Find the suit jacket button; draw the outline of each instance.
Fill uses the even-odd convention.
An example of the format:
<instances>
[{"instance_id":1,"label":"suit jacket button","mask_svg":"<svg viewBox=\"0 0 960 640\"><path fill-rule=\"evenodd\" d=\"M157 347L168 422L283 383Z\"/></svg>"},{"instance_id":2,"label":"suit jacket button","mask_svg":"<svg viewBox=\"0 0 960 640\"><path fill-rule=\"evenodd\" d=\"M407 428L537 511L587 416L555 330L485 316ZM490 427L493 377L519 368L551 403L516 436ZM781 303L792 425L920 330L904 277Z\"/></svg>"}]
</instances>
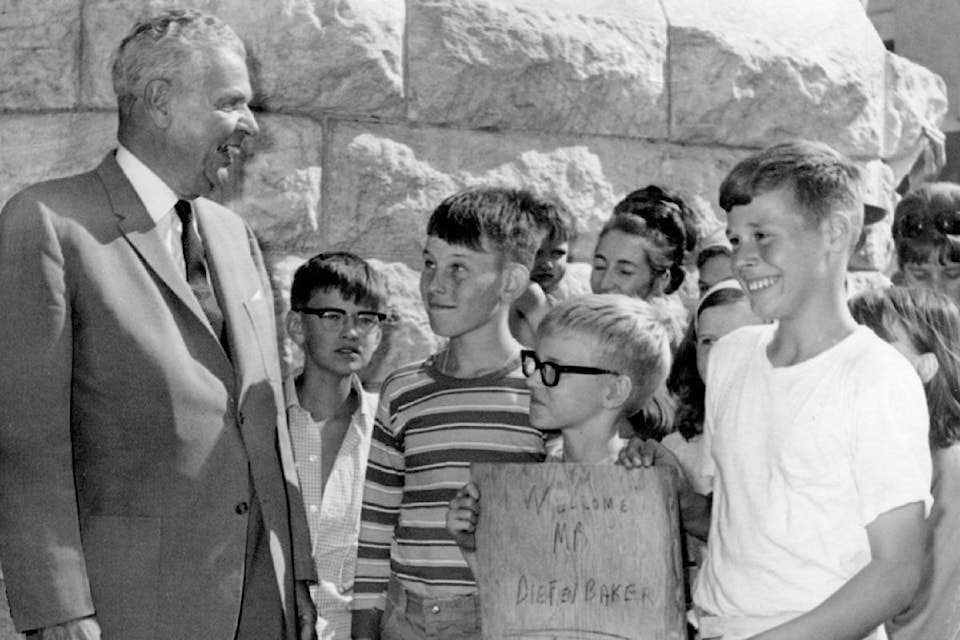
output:
<instances>
[{"instance_id":1,"label":"suit jacket button","mask_svg":"<svg viewBox=\"0 0 960 640\"><path fill-rule=\"evenodd\" d=\"M248 512L249 507L246 501L242 501L237 503L235 507L235 511L238 515L242 515Z\"/></svg>"}]
</instances>

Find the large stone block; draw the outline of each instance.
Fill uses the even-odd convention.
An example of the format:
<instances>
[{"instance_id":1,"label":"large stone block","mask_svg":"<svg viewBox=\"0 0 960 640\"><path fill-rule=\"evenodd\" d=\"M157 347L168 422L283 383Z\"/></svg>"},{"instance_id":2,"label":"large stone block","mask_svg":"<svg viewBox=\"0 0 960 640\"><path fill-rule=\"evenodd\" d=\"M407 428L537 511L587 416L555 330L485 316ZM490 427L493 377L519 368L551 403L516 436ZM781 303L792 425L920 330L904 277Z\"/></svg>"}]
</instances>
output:
<instances>
[{"instance_id":1,"label":"large stone block","mask_svg":"<svg viewBox=\"0 0 960 640\"><path fill-rule=\"evenodd\" d=\"M667 46L665 21L658 1L599 2L595 12L591 3L528 1L511 2L464 0L411 0L408 4L407 37L407 73L408 117L416 121L481 129L533 130L657 138L666 137L665 69Z\"/></svg>"},{"instance_id":2,"label":"large stone block","mask_svg":"<svg viewBox=\"0 0 960 640\"><path fill-rule=\"evenodd\" d=\"M244 38L255 61L256 90L262 107L274 111L295 111L314 114L333 112L376 117L395 118L402 115L403 101L402 61L405 8L403 0L287 0L267 3L238 0L224 4L221 14Z\"/></svg>"},{"instance_id":3,"label":"large stone block","mask_svg":"<svg viewBox=\"0 0 960 640\"><path fill-rule=\"evenodd\" d=\"M740 0L713 0L706 2L663 0L670 28L670 66L671 140L678 142L760 147L791 136L820 139L851 155L870 157L880 156L884 103L884 47L857 0L809 0L802 2L744 2Z\"/></svg>"},{"instance_id":4,"label":"large stone block","mask_svg":"<svg viewBox=\"0 0 960 640\"><path fill-rule=\"evenodd\" d=\"M395 117L402 113L402 37L404 17L403 0L343 0L338 2L299 0L252 2L248 0L193 0L179 4L211 12L230 24L247 45L249 64L258 106L272 111L320 114L327 111L382 117ZM113 51L137 18L154 13L166 3L119 3L115 0L88 0L84 7L84 59L86 66L83 95L86 103L93 106L116 106L108 69Z\"/></svg>"},{"instance_id":5,"label":"large stone block","mask_svg":"<svg viewBox=\"0 0 960 640\"><path fill-rule=\"evenodd\" d=\"M75 106L78 94L77 61L76 54L80 41L80 0L4 0L0 11L0 110L24 110L61 109Z\"/></svg>"},{"instance_id":6,"label":"large stone block","mask_svg":"<svg viewBox=\"0 0 960 640\"><path fill-rule=\"evenodd\" d=\"M480 132L335 122L327 134L324 179L324 196L320 227L313 240L290 239L298 248L354 250L365 256L420 268L425 222L441 199L464 187L485 184L525 187L535 192L558 197L570 207L576 217L580 238L573 251L577 258L591 256L598 229L609 216L614 204L629 191L654 182L682 189L715 209L717 186L743 151L654 144L639 140L518 133L508 136Z\"/></svg>"},{"instance_id":7,"label":"large stone block","mask_svg":"<svg viewBox=\"0 0 960 640\"><path fill-rule=\"evenodd\" d=\"M927 144L923 134L924 127L938 128L943 121L948 111L947 87L943 79L931 71L900 56L888 52L886 56L886 98L885 121L882 156L893 168L895 185L907 174L919 154Z\"/></svg>"},{"instance_id":8,"label":"large stone block","mask_svg":"<svg viewBox=\"0 0 960 640\"><path fill-rule=\"evenodd\" d=\"M245 140L243 157L231 170L229 182L214 195L215 199L224 203L245 218L252 228L266 251L275 245L282 245L288 250L296 250L301 242L307 247L323 244L323 240L313 240L318 230L321 181L321 164L323 133L321 124L312 118L277 115L263 115L258 118L260 133L257 137Z\"/></svg>"},{"instance_id":9,"label":"large stone block","mask_svg":"<svg viewBox=\"0 0 960 640\"><path fill-rule=\"evenodd\" d=\"M0 118L0 206L23 187L39 181L72 175L95 168L109 150L115 147L116 115L109 113L78 113L74 112L42 115L7 115Z\"/></svg>"}]
</instances>

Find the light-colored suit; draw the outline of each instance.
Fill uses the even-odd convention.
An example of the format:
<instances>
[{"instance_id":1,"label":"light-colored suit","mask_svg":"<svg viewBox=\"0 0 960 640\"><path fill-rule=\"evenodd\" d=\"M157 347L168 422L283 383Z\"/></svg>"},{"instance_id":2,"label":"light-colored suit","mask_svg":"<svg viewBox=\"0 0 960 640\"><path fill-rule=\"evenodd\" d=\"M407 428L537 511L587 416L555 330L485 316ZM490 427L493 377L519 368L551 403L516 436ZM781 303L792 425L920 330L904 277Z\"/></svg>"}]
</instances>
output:
<instances>
[{"instance_id":1,"label":"light-colored suit","mask_svg":"<svg viewBox=\"0 0 960 640\"><path fill-rule=\"evenodd\" d=\"M299 497L282 402L272 295L255 238L239 217L211 200L197 199L194 205L212 279L225 319L231 354L225 354L144 207L111 153L94 172L31 186L13 197L0 215L0 550L14 620L19 629L36 628L95 613L106 640L171 640L191 638L233 640L239 613L252 478L262 509L289 637L295 632L293 580L313 577L308 532Z\"/></svg>"}]
</instances>

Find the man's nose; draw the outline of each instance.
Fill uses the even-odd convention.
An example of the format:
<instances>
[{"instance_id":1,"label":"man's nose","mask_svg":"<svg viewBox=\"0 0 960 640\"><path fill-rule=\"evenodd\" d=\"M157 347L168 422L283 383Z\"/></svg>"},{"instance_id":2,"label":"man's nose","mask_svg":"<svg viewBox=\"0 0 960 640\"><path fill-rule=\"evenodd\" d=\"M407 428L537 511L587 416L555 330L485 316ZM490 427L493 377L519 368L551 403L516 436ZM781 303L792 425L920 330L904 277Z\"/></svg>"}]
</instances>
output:
<instances>
[{"instance_id":1,"label":"man's nose","mask_svg":"<svg viewBox=\"0 0 960 640\"><path fill-rule=\"evenodd\" d=\"M259 135L259 127L255 117L249 107L249 105L244 105L241 114L238 124L239 129L251 137Z\"/></svg>"}]
</instances>

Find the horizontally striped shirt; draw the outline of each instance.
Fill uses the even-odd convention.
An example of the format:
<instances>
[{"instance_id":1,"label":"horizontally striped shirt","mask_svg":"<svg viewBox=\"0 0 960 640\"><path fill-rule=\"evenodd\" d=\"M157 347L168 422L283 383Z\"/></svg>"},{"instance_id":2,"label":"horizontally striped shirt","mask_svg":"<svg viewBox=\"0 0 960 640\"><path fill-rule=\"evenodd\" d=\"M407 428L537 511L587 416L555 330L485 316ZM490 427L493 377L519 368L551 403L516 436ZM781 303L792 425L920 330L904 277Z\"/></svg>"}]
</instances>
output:
<instances>
[{"instance_id":1,"label":"horizontally striped shirt","mask_svg":"<svg viewBox=\"0 0 960 640\"><path fill-rule=\"evenodd\" d=\"M436 366L439 356L403 367L390 374L382 386L365 482L355 589L354 610L384 609L386 591L391 572L408 591L429 598L447 598L476 592L476 583L456 543L445 530L447 506L457 490L470 480L469 464L473 462L539 462L545 459L544 434L529 424L529 393L517 359L498 372L477 378L461 379L443 375Z\"/></svg>"}]
</instances>

